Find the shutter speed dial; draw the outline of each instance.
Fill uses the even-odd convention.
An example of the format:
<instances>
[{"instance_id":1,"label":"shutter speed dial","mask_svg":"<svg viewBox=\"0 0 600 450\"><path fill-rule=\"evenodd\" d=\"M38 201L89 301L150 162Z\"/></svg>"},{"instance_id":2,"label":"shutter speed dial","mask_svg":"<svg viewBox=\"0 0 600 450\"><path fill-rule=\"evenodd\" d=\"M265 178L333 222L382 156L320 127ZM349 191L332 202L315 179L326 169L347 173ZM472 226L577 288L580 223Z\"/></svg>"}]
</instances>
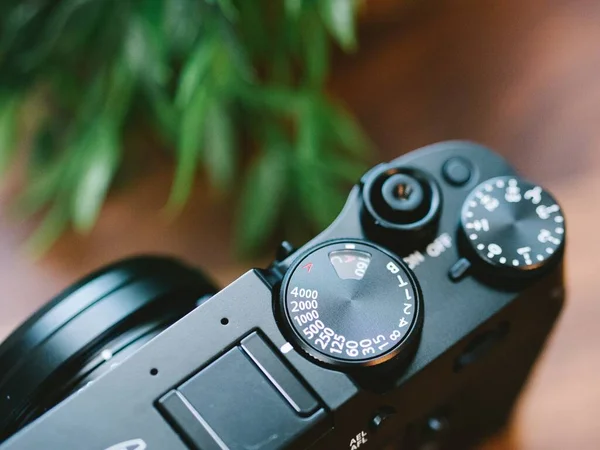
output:
<instances>
[{"instance_id":1,"label":"shutter speed dial","mask_svg":"<svg viewBox=\"0 0 600 450\"><path fill-rule=\"evenodd\" d=\"M393 255L373 244L358 240L340 240L329 242L310 250L291 267L283 281L280 301L285 323L296 345L314 359L330 367L351 369L378 365L392 359L399 361L413 353L409 351L420 332L422 310L420 291L413 275L407 267Z\"/></svg>"},{"instance_id":2,"label":"shutter speed dial","mask_svg":"<svg viewBox=\"0 0 600 450\"><path fill-rule=\"evenodd\" d=\"M471 192L465 201L461 215L461 224L465 239L477 258L488 266L492 266L512 276L528 276L536 273L558 257L564 247L565 225L562 210L554 198L541 187L513 176L505 176L491 179L482 183Z\"/></svg>"}]
</instances>

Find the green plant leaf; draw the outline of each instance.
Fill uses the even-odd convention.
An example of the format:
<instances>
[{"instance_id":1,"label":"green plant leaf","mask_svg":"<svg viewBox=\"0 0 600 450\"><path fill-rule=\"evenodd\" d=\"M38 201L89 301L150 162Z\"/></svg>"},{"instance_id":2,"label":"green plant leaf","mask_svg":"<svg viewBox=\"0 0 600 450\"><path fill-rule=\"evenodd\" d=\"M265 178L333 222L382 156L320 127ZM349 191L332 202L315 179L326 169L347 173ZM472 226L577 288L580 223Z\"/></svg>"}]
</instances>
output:
<instances>
[{"instance_id":1,"label":"green plant leaf","mask_svg":"<svg viewBox=\"0 0 600 450\"><path fill-rule=\"evenodd\" d=\"M129 110L135 84L135 78L126 61L125 58L118 58L111 69L108 78L108 83L105 100L104 113L116 123L121 125L125 116Z\"/></svg>"},{"instance_id":2,"label":"green plant leaf","mask_svg":"<svg viewBox=\"0 0 600 450\"><path fill-rule=\"evenodd\" d=\"M232 27L221 27L221 46L223 51L227 53L228 62L231 66L231 71L230 78L237 82L248 83L255 83L257 77L250 56L248 47L239 45L239 37L236 32Z\"/></svg>"},{"instance_id":3,"label":"green plant leaf","mask_svg":"<svg viewBox=\"0 0 600 450\"><path fill-rule=\"evenodd\" d=\"M236 86L234 91L245 104L246 106L259 111L266 109L278 113L292 113L296 112L301 102L301 96L297 91L287 87L277 86L262 86L245 83L241 83Z\"/></svg>"},{"instance_id":4,"label":"green plant leaf","mask_svg":"<svg viewBox=\"0 0 600 450\"><path fill-rule=\"evenodd\" d=\"M302 0L285 0L285 5L286 11L288 15L289 16L295 19L299 17L302 10Z\"/></svg>"},{"instance_id":5,"label":"green plant leaf","mask_svg":"<svg viewBox=\"0 0 600 450\"><path fill-rule=\"evenodd\" d=\"M176 142L178 119L179 114L168 95L163 89L152 84L145 84L143 87L154 118L158 126L158 130L165 143L172 144Z\"/></svg>"},{"instance_id":6,"label":"green plant leaf","mask_svg":"<svg viewBox=\"0 0 600 450\"><path fill-rule=\"evenodd\" d=\"M162 20L164 4L161 0L144 0L139 3L138 13L132 18L127 32L125 46L126 59L130 69L138 77L163 86L168 79L169 71L165 43L166 39Z\"/></svg>"},{"instance_id":7,"label":"green plant leaf","mask_svg":"<svg viewBox=\"0 0 600 450\"><path fill-rule=\"evenodd\" d=\"M25 250L35 258L38 258L45 254L67 228L69 220L68 207L62 203L56 203L45 216L41 223L31 236L27 240L25 246Z\"/></svg>"},{"instance_id":8,"label":"green plant leaf","mask_svg":"<svg viewBox=\"0 0 600 450\"><path fill-rule=\"evenodd\" d=\"M66 72L58 69L50 69L45 75L45 80L48 84L46 86L53 96L53 101L52 106L60 110L64 114L65 111L73 111L78 107L84 97L84 92L88 92L89 86L82 86L81 80L76 74L69 71ZM86 80L85 84L93 84L94 80Z\"/></svg>"},{"instance_id":9,"label":"green plant leaf","mask_svg":"<svg viewBox=\"0 0 600 450\"><path fill-rule=\"evenodd\" d=\"M47 56L48 62L44 61L43 64L52 63L53 59L58 57L69 64L79 66L82 62L76 59L83 51L89 60L86 64L95 65L92 61L97 58L101 60L105 60L112 57L116 49L120 48L123 41L123 33L130 18L131 2L110 2L106 5L102 2L86 0L76 5L65 22ZM45 27L43 31L49 31ZM56 7L50 10L55 11Z\"/></svg>"},{"instance_id":10,"label":"green plant leaf","mask_svg":"<svg viewBox=\"0 0 600 450\"><path fill-rule=\"evenodd\" d=\"M63 159L55 163L48 165L44 171L41 171L29 179L27 184L23 191L19 194L14 204L11 209L11 213L15 214L18 218L24 218L37 213L51 203L58 194L66 167Z\"/></svg>"},{"instance_id":11,"label":"green plant leaf","mask_svg":"<svg viewBox=\"0 0 600 450\"><path fill-rule=\"evenodd\" d=\"M177 58L182 58L186 57L192 49L196 42L201 29L200 25L203 21L202 12L202 2L195 0L169 0L164 2L165 10L164 24L165 28L165 33L168 38L168 45L173 54Z\"/></svg>"},{"instance_id":12,"label":"green plant leaf","mask_svg":"<svg viewBox=\"0 0 600 450\"><path fill-rule=\"evenodd\" d=\"M9 2L3 2L0 11L0 17L4 17L0 41L0 55L3 54L14 45L16 40L24 38L24 34L31 32L28 28L34 20L38 19L40 15L44 10L44 8L48 6L41 2L19 2L11 5Z\"/></svg>"},{"instance_id":13,"label":"green plant leaf","mask_svg":"<svg viewBox=\"0 0 600 450\"><path fill-rule=\"evenodd\" d=\"M221 190L225 190L232 182L236 167L235 131L229 111L225 104L219 101L213 100L209 109L208 109L205 121L205 139L206 147L204 151L204 158L211 180L216 187Z\"/></svg>"},{"instance_id":14,"label":"green plant leaf","mask_svg":"<svg viewBox=\"0 0 600 450\"><path fill-rule=\"evenodd\" d=\"M262 246L275 227L279 213L287 192L287 179L290 151L281 144L272 143L273 147L270 148L256 160L248 170L239 207L239 216L236 222L236 238L237 248L244 254L252 253Z\"/></svg>"},{"instance_id":15,"label":"green plant leaf","mask_svg":"<svg viewBox=\"0 0 600 450\"><path fill-rule=\"evenodd\" d=\"M323 124L323 128L329 132L334 142L340 145L342 149L356 156L362 157L368 155L374 146L366 135L365 135L353 116L341 107L331 104L326 98L320 105L321 119Z\"/></svg>"},{"instance_id":16,"label":"green plant leaf","mask_svg":"<svg viewBox=\"0 0 600 450\"><path fill-rule=\"evenodd\" d=\"M4 174L9 166L13 156L15 148L15 142L17 123L17 116L20 103L20 98L18 94L2 93L0 96L0 174Z\"/></svg>"},{"instance_id":17,"label":"green plant leaf","mask_svg":"<svg viewBox=\"0 0 600 450\"><path fill-rule=\"evenodd\" d=\"M151 42L156 45L161 51L165 50L166 46L165 20L164 21L167 6L163 0L138 0L138 13L145 23L150 29L152 37Z\"/></svg>"},{"instance_id":18,"label":"green plant leaf","mask_svg":"<svg viewBox=\"0 0 600 450\"><path fill-rule=\"evenodd\" d=\"M303 26L304 30L304 53L306 73L305 80L308 85L320 88L323 84L329 68L329 46L328 37L321 23L314 14L306 15L306 22Z\"/></svg>"},{"instance_id":19,"label":"green plant leaf","mask_svg":"<svg viewBox=\"0 0 600 450\"><path fill-rule=\"evenodd\" d=\"M51 117L43 122L38 128L34 143L31 149L31 152L29 160L29 167L31 175L35 176L48 167L52 161L57 148L57 125L53 121Z\"/></svg>"},{"instance_id":20,"label":"green plant leaf","mask_svg":"<svg viewBox=\"0 0 600 450\"><path fill-rule=\"evenodd\" d=\"M354 16L357 5L357 0L325 0L318 2L322 19L329 31L344 50L349 51L356 49L356 40L354 24Z\"/></svg>"},{"instance_id":21,"label":"green plant leaf","mask_svg":"<svg viewBox=\"0 0 600 450\"><path fill-rule=\"evenodd\" d=\"M182 112L177 157L177 165L173 184L167 206L167 209L172 213L179 211L183 206L188 198L192 187L197 164L203 138L204 122L208 105L210 101L209 96L209 89L207 85L203 84L196 87L195 91L190 102Z\"/></svg>"},{"instance_id":22,"label":"green plant leaf","mask_svg":"<svg viewBox=\"0 0 600 450\"><path fill-rule=\"evenodd\" d=\"M237 20L239 14L237 9L233 4L232 0L216 0L222 12L227 19L233 22L233 21Z\"/></svg>"},{"instance_id":23,"label":"green plant leaf","mask_svg":"<svg viewBox=\"0 0 600 450\"><path fill-rule=\"evenodd\" d=\"M296 188L300 195L301 206L305 213L318 228L320 231L329 225L335 218L341 209L348 192L342 192L338 183L327 171L322 169L319 164L312 161L301 158L296 158L295 171Z\"/></svg>"},{"instance_id":24,"label":"green plant leaf","mask_svg":"<svg viewBox=\"0 0 600 450\"><path fill-rule=\"evenodd\" d=\"M298 118L298 130L297 145L295 157L295 180L297 180L296 189L298 189L302 206L307 216L321 229L328 225L335 217L342 205L345 195L340 193L338 180L331 176L323 166L322 159L326 151L323 139L323 130L320 118L317 99L312 95L306 95Z\"/></svg>"},{"instance_id":25,"label":"green plant leaf","mask_svg":"<svg viewBox=\"0 0 600 450\"><path fill-rule=\"evenodd\" d=\"M97 116L103 109L106 102L106 92L109 81L108 70L99 70L92 78L87 86L81 90L80 98L80 102L74 106L74 110L72 114L71 134L76 134L77 131L84 128L95 120Z\"/></svg>"},{"instance_id":26,"label":"green plant leaf","mask_svg":"<svg viewBox=\"0 0 600 450\"><path fill-rule=\"evenodd\" d=\"M53 11L51 16L47 20L42 36L37 47L30 53L24 55L21 61L22 67L26 70L30 70L40 64L47 59L54 47L61 37L70 19L77 10L94 1L92 0L62 0Z\"/></svg>"},{"instance_id":27,"label":"green plant leaf","mask_svg":"<svg viewBox=\"0 0 600 450\"><path fill-rule=\"evenodd\" d=\"M95 223L102 205L119 164L121 152L120 142L116 124L109 119L100 118L88 133L77 150L85 155L78 167L78 180L73 192L71 212L73 223L76 230L83 233L89 232Z\"/></svg>"},{"instance_id":28,"label":"green plant leaf","mask_svg":"<svg viewBox=\"0 0 600 450\"><path fill-rule=\"evenodd\" d=\"M52 112L51 129L38 127L38 140L33 155L29 157L28 183L17 205L27 213L48 213L32 240L46 247L71 221L79 231L88 231L94 223L120 164L124 126L147 108L166 142L176 146L176 169L167 208L172 212L180 210L189 197L200 161L212 184L222 189L234 183L239 155L236 131L242 129L253 140L260 155L246 172L244 198L236 236L249 248L258 248L277 227L283 208L300 207L313 224L324 225L335 215L346 192L339 187L361 174L368 141L348 112L327 100L324 90L332 40L347 50L355 48L355 8L358 0L296 0L247 2L243 0L104 0L8 0L0 4L0 87L20 87L9 92L37 89ZM9 163L11 152L3 142L15 141L6 124L15 119L0 97L0 168Z\"/></svg>"},{"instance_id":29,"label":"green plant leaf","mask_svg":"<svg viewBox=\"0 0 600 450\"><path fill-rule=\"evenodd\" d=\"M249 58L255 58L260 59L266 56L271 56L273 43L267 27L265 27L265 18L266 16L265 7L258 2L246 1L238 1L237 4L241 19L237 24L240 29L240 34L237 42L244 42L243 46Z\"/></svg>"},{"instance_id":30,"label":"green plant leaf","mask_svg":"<svg viewBox=\"0 0 600 450\"><path fill-rule=\"evenodd\" d=\"M193 54L192 54L182 70L176 95L175 102L178 107L183 108L192 100L192 96L196 92L198 86L209 71L214 54L216 50L216 46L214 42L210 41L202 41L196 48Z\"/></svg>"},{"instance_id":31,"label":"green plant leaf","mask_svg":"<svg viewBox=\"0 0 600 450\"><path fill-rule=\"evenodd\" d=\"M320 134L321 130L317 107L313 97L308 95L303 98L297 120L298 135L297 140L297 152L299 157L310 163L316 160L321 149L319 143L321 138Z\"/></svg>"},{"instance_id":32,"label":"green plant leaf","mask_svg":"<svg viewBox=\"0 0 600 450\"><path fill-rule=\"evenodd\" d=\"M345 182L353 184L359 181L361 177L368 169L369 165L364 162L354 160L350 158L346 158L337 154L324 154L319 158L320 170L337 182Z\"/></svg>"},{"instance_id":33,"label":"green plant leaf","mask_svg":"<svg viewBox=\"0 0 600 450\"><path fill-rule=\"evenodd\" d=\"M234 69L229 49L220 42L215 45L216 46L213 58L212 58L209 77L210 81L213 85L215 90L220 92L229 90L230 87L233 83L238 81L238 77L234 77Z\"/></svg>"}]
</instances>

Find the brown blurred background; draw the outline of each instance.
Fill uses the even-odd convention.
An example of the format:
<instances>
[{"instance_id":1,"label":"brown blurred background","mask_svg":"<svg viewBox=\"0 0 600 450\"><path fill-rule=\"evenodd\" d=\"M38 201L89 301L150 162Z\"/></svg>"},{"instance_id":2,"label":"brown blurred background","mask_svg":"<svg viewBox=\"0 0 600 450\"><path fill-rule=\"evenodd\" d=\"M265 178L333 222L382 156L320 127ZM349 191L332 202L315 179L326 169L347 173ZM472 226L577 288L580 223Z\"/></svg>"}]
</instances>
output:
<instances>
[{"instance_id":1,"label":"brown blurred background","mask_svg":"<svg viewBox=\"0 0 600 450\"><path fill-rule=\"evenodd\" d=\"M511 429L486 445L486 449L600 449L600 426L595 422L600 411L600 327L596 325L600 312L596 294L600 289L600 276L596 275L596 259L600 252L599 226L600 208L600 2L589 0L413 1L371 0L362 20L359 53L337 58L330 89L354 111L380 151L378 159L385 160L435 141L458 138L471 139L490 146L505 155L522 173L551 189L563 204L569 224L568 275L569 297L567 307L523 397ZM204 186L198 185L194 200L180 219L171 223L159 214L168 194L173 169L159 160L145 168L142 181L111 197L94 232L87 239L68 233L42 261L33 261L22 251L22 243L30 229L7 217L7 191L0 198L0 338L4 337L22 320L53 295L90 270L121 256L142 252L169 252L204 268L224 285L254 264L262 265L265 261L236 262L232 256L230 236L231 213L226 203L214 205L202 193Z\"/></svg>"}]
</instances>

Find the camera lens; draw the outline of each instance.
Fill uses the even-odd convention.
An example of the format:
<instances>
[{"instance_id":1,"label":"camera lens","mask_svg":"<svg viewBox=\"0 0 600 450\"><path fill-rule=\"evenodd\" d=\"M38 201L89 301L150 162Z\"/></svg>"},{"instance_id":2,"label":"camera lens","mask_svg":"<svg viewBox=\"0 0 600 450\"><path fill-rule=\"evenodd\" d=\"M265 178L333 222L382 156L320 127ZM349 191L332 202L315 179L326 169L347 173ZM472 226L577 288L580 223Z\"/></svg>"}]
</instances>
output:
<instances>
[{"instance_id":1,"label":"camera lens","mask_svg":"<svg viewBox=\"0 0 600 450\"><path fill-rule=\"evenodd\" d=\"M112 368L170 325L193 309L217 290L202 274L173 259L154 257L139 257L122 261L100 270L82 280L58 296L21 325L0 347L0 442L84 386Z\"/></svg>"}]
</instances>

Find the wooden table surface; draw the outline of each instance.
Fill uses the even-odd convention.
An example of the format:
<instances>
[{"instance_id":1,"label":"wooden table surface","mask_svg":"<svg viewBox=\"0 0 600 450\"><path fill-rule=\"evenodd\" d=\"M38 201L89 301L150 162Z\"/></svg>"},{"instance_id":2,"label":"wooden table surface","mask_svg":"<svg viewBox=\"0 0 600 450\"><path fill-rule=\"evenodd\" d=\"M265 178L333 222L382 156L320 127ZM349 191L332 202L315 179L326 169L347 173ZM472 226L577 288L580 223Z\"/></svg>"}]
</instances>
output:
<instances>
[{"instance_id":1,"label":"wooden table surface","mask_svg":"<svg viewBox=\"0 0 600 450\"><path fill-rule=\"evenodd\" d=\"M567 306L520 403L514 423L506 433L485 445L485 449L600 449L600 426L595 420L600 411L600 319L600 275L596 274L600 246L600 154L600 2L589 0L513 0L491 1L474 0L401 2L385 0L386 7L369 7L361 33L361 49L354 57L338 57L330 89L354 110L380 151L379 159L387 160L408 150L439 140L464 138L482 142L504 154L522 173L552 189L564 207L568 221L567 279L569 296ZM112 196L96 229L86 239L68 233L42 261L34 261L22 252L22 242L31 227L7 217L8 188L0 197L0 339L43 302L88 271L118 257L141 252L169 252L205 268L222 283L230 282L252 264L233 260L229 233L232 216L227 202L211 203L202 193L205 187L198 185L194 202L176 222L168 222L159 212L166 199L171 170L159 160L146 167L139 182Z\"/></svg>"}]
</instances>

